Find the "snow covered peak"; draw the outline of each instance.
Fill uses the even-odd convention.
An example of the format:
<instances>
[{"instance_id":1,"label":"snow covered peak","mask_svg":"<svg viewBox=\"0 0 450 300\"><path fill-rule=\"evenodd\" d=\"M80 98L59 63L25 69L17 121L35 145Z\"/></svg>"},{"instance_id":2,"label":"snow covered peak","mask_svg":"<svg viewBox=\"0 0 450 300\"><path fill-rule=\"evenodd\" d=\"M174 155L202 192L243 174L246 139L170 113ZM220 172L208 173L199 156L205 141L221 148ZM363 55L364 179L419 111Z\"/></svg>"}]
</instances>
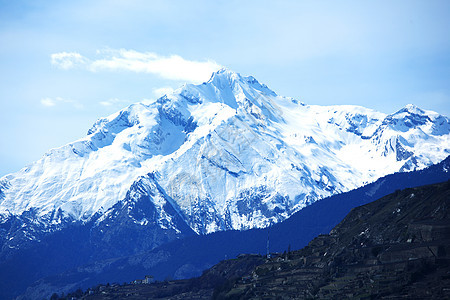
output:
<instances>
[{"instance_id":1,"label":"snow covered peak","mask_svg":"<svg viewBox=\"0 0 450 300\"><path fill-rule=\"evenodd\" d=\"M121 131L123 128L127 128L146 121L145 117L141 116L142 111L147 109L149 107L142 103L136 103L132 104L116 113L104 118L97 120L94 124L88 131L88 135L98 132L102 128L108 127L108 130L112 130L115 132Z\"/></svg>"},{"instance_id":2,"label":"snow covered peak","mask_svg":"<svg viewBox=\"0 0 450 300\"><path fill-rule=\"evenodd\" d=\"M412 104L408 104L399 112L407 112L415 114L425 114L425 111L416 106L417 105Z\"/></svg>"},{"instance_id":3,"label":"snow covered peak","mask_svg":"<svg viewBox=\"0 0 450 300\"><path fill-rule=\"evenodd\" d=\"M279 102L291 101L292 99L278 96L265 85L260 83L253 77L245 77L235 72L225 69L221 69L212 75L209 81L199 85L187 84L176 90L172 94L161 97L157 102L161 104L164 110L174 110L187 112L187 110L192 110L194 106L209 103L220 103L235 110L236 113L248 121L254 123L263 123L269 120L276 121L281 119L280 110L276 107Z\"/></svg>"},{"instance_id":4,"label":"snow covered peak","mask_svg":"<svg viewBox=\"0 0 450 300\"><path fill-rule=\"evenodd\" d=\"M411 104L407 104L405 107L390 115L390 118L400 119L407 118L412 116L418 118L429 115L426 112L415 105Z\"/></svg>"},{"instance_id":5,"label":"snow covered peak","mask_svg":"<svg viewBox=\"0 0 450 300\"><path fill-rule=\"evenodd\" d=\"M275 92L269 89L266 85L259 82L252 76L243 76L240 74L225 68L223 68L212 74L211 79L205 84L211 84L217 87L222 87L229 85L232 89L234 85L239 85L242 87L247 87L247 86L273 96L276 96Z\"/></svg>"},{"instance_id":6,"label":"snow covered peak","mask_svg":"<svg viewBox=\"0 0 450 300\"><path fill-rule=\"evenodd\" d=\"M426 111L421 109L415 105L409 104L393 114L387 116L383 122L384 128L389 128L395 131L403 132L407 132L419 134L423 133L435 135L446 135L450 133L450 127L448 118L432 111Z\"/></svg>"},{"instance_id":7,"label":"snow covered peak","mask_svg":"<svg viewBox=\"0 0 450 300\"><path fill-rule=\"evenodd\" d=\"M241 76L240 74L233 71L225 67L224 67L214 72L213 72L209 80L208 79L208 83L211 82L223 80L229 80L235 78L240 78Z\"/></svg>"},{"instance_id":8,"label":"snow covered peak","mask_svg":"<svg viewBox=\"0 0 450 300\"><path fill-rule=\"evenodd\" d=\"M388 115L358 106L328 106L304 105L293 99L280 96L251 76L246 77L225 68L213 73L210 80L199 85L187 84L152 103L137 103L96 122L84 138L48 152L38 161L14 174L0 179L0 216L19 215L32 210L40 220L57 223L56 216L85 221L112 208L117 202L122 200L135 182L152 175L152 186L162 195L150 201L167 201L194 231L202 233L220 230L260 227L282 220L311 202L326 196L358 187L390 173L424 167L444 159L450 152L450 124L448 118L410 105L393 114ZM158 207L164 207L164 203L153 203Z\"/></svg>"}]
</instances>

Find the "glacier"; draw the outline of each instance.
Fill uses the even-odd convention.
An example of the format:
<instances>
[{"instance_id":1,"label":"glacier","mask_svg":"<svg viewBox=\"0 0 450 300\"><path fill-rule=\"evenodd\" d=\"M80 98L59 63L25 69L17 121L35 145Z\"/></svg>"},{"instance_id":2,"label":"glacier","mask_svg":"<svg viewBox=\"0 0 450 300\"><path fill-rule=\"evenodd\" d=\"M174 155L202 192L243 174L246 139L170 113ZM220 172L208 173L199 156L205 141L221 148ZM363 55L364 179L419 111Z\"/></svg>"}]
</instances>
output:
<instances>
[{"instance_id":1,"label":"glacier","mask_svg":"<svg viewBox=\"0 0 450 300\"><path fill-rule=\"evenodd\" d=\"M176 235L182 221L197 234L233 229L240 230L266 226L283 220L304 207L322 198L354 189L388 174L420 169L443 160L450 154L450 120L445 116L409 105L390 115L362 107L350 105L323 106L306 104L293 98L280 96L251 76L244 76L227 69L221 69L213 74L210 80L199 85L187 84L155 101L133 104L114 114L97 121L83 138L47 152L42 158L13 174L0 178L0 223L4 223L13 217L27 217L31 223L40 224L39 230L52 231L74 222L94 222L98 228L114 219L120 207L122 213L133 208L144 193L153 206L152 216L130 214L129 218L138 226L155 226L172 231ZM9 241L15 234L10 230L1 237ZM33 240L33 233L27 232L26 236Z\"/></svg>"}]
</instances>

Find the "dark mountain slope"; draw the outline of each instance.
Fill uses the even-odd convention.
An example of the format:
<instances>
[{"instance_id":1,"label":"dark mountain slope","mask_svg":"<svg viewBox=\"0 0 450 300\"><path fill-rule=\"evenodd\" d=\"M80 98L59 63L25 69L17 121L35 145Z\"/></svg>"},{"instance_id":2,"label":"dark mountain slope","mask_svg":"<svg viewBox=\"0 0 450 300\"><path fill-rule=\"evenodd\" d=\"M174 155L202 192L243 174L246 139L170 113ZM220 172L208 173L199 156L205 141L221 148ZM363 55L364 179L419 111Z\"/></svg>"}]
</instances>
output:
<instances>
[{"instance_id":1,"label":"dark mountain slope","mask_svg":"<svg viewBox=\"0 0 450 300\"><path fill-rule=\"evenodd\" d=\"M103 287L92 290L92 294L78 295L81 299L148 299L250 299L341 299L348 298L367 299L398 298L431 299L442 299L450 297L450 180L443 183L399 191L366 205L353 209L344 220L327 235L321 235L310 242L308 246L300 250L290 252L265 260L255 255L242 255L236 259L223 261L203 273L201 277L188 280L168 281L159 283Z\"/></svg>"},{"instance_id":2,"label":"dark mountain slope","mask_svg":"<svg viewBox=\"0 0 450 300\"><path fill-rule=\"evenodd\" d=\"M125 198L113 206L114 213L99 216L95 219L87 223L76 222L65 228L28 243L26 247L19 249L7 249L10 245L3 245L0 257L0 299L8 299L18 296L39 279L55 275L73 269L77 269L88 264L95 266L97 261L103 261L102 264L110 264L118 257L139 253L177 238L195 234L179 216L167 201L164 207L166 214L171 216L172 223L176 223L182 231L177 231L171 226L162 227L156 226L141 226L136 220L144 219L151 224L157 223L159 219L159 209L153 202L152 197L156 197L156 191L152 196L141 191L145 186L139 182L134 184ZM30 299L40 298L47 296L46 288L39 288L38 296L32 295ZM27 225L20 220L16 220L14 226L19 228ZM90 270L96 274L98 268L90 266ZM99 273L96 280L104 281ZM95 222L102 217L102 222ZM0 231L5 228L0 225Z\"/></svg>"},{"instance_id":3,"label":"dark mountain slope","mask_svg":"<svg viewBox=\"0 0 450 300\"><path fill-rule=\"evenodd\" d=\"M26 295L31 299L48 295L54 292L68 292L79 287L85 289L100 283L130 281L151 274L158 280L169 278L181 279L199 276L202 271L224 259L235 257L241 253L266 253L268 229L259 230L220 232L204 236L193 236L168 243L151 251L128 257L107 260L77 268L71 271L52 276L38 281L29 288ZM393 174L382 178L375 182L359 189L321 200L305 208L282 223L273 225L270 229L270 251L275 252L282 252L289 249L299 249L320 234L328 233L335 226L355 207L368 203L400 189L445 181L450 179L450 157L442 162L420 171Z\"/></svg>"},{"instance_id":4,"label":"dark mountain slope","mask_svg":"<svg viewBox=\"0 0 450 300\"><path fill-rule=\"evenodd\" d=\"M239 280L229 289L216 294L217 298L242 299L265 299L324 298L328 299L359 298L399 298L442 299L450 297L450 180L444 183L399 191L374 202L354 209L348 216L328 234L317 237L301 250L275 258L257 267L252 273L251 280Z\"/></svg>"}]
</instances>

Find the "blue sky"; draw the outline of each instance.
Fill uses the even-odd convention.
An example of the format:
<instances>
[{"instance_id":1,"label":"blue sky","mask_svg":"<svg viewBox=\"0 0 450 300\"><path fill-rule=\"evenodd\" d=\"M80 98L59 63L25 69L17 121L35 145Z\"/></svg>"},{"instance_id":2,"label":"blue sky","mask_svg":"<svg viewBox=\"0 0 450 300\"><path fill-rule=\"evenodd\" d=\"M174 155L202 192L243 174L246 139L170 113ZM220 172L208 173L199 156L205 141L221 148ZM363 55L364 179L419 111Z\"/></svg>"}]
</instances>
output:
<instances>
[{"instance_id":1,"label":"blue sky","mask_svg":"<svg viewBox=\"0 0 450 300\"><path fill-rule=\"evenodd\" d=\"M180 1L82 1L0 1L0 136L0 176L16 171L41 157L46 151L83 137L96 119L110 114L132 103L146 99L153 99L185 82L200 82L209 78L211 70L223 66L245 75L251 75L281 95L294 97L308 104L357 104L390 114L409 103L450 116L450 1Z\"/></svg>"}]
</instances>

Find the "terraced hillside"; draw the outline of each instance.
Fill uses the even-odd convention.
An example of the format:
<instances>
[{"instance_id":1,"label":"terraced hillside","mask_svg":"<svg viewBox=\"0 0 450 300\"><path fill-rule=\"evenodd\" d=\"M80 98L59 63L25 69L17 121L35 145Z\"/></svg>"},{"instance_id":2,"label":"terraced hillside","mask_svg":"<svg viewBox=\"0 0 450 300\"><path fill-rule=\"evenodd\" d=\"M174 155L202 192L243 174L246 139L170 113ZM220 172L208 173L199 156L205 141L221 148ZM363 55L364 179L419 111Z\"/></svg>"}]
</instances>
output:
<instances>
[{"instance_id":1,"label":"terraced hillside","mask_svg":"<svg viewBox=\"0 0 450 300\"><path fill-rule=\"evenodd\" d=\"M279 256L259 266L252 272L250 277L240 279L229 289L217 293L217 298L239 299L265 299L324 298L328 299L359 298L374 298L395 297L444 299L450 296L450 181L445 183L400 191L369 204L353 209L349 215L327 235L322 235L311 241L309 245L301 250Z\"/></svg>"}]
</instances>

